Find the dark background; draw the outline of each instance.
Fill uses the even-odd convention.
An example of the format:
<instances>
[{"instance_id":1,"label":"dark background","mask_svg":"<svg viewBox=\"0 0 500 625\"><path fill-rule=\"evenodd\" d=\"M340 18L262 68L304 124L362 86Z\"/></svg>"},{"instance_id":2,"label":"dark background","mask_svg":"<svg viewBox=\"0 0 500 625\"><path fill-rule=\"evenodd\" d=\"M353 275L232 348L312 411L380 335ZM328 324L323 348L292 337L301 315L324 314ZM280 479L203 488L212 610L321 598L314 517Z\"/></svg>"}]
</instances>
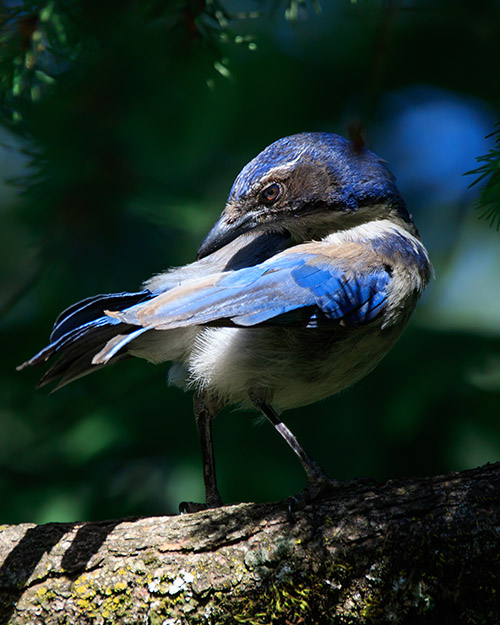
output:
<instances>
[{"instance_id":1,"label":"dark background","mask_svg":"<svg viewBox=\"0 0 500 625\"><path fill-rule=\"evenodd\" d=\"M175 512L179 500L203 498L201 466L190 395L165 385L168 366L130 360L76 382L54 394L33 389L43 370L16 372L14 367L45 345L56 314L73 302L95 293L134 290L153 273L194 260L195 249L221 211L233 180L245 163L278 137L306 130L321 130L363 136L368 146L390 162L428 248L437 273L402 339L376 370L356 386L322 403L286 413L285 420L306 447L331 475L343 479L364 475L380 479L454 471L500 459L500 236L474 209L480 186L468 187L476 176L465 175L490 148L497 115L500 8L499 2L375 2L323 1L321 15L310 2L110 2L78 1L0 3L0 79L2 122L0 129L0 298L1 314L0 431L0 522L84 520ZM303 486L304 477L297 461L269 425L251 414L227 408L214 422L219 484L225 502L283 499ZM260 16L238 15L259 10Z\"/></svg>"}]
</instances>

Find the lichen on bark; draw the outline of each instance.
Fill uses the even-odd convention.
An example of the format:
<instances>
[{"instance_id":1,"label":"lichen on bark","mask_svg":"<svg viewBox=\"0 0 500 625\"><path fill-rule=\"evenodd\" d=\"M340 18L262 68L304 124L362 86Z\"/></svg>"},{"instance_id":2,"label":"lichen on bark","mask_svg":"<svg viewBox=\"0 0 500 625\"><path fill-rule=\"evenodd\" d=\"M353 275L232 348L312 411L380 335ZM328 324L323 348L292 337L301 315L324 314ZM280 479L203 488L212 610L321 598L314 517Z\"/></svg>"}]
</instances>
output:
<instances>
[{"instance_id":1,"label":"lichen on bark","mask_svg":"<svg viewBox=\"0 0 500 625\"><path fill-rule=\"evenodd\" d=\"M500 610L498 587L500 575L500 464L471 471L433 478L406 480L377 484L364 481L345 483L332 495L296 512L294 521L285 502L266 504L243 504L177 517L158 517L94 523L0 526L0 625L141 623L154 625L247 623L253 625L287 623L335 624L380 623L493 623Z\"/></svg>"}]
</instances>

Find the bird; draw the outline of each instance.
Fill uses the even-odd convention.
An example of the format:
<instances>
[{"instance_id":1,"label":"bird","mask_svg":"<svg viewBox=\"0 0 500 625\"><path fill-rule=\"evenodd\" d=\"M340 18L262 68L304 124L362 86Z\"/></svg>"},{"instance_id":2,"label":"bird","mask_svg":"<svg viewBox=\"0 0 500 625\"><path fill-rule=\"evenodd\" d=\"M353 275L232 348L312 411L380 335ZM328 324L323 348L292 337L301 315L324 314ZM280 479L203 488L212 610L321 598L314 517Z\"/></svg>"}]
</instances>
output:
<instances>
[{"instance_id":1,"label":"bird","mask_svg":"<svg viewBox=\"0 0 500 625\"><path fill-rule=\"evenodd\" d=\"M299 506L338 485L305 450L281 418L283 410L316 403L354 384L373 369L399 338L433 272L428 254L387 163L363 145L329 132L305 132L277 139L243 167L232 186L224 210L199 247L195 262L159 273L145 282L139 291L98 295L82 300L63 311L55 321L48 346L19 366L18 370L59 357L41 379L38 386L56 382L58 388L103 367L133 356L156 364L170 361L169 384L194 392L194 412L201 445L205 501L180 503L181 512L193 512L223 505L217 483L211 425L216 414L227 405L258 409L271 423L299 458L307 477L307 486L293 499Z\"/></svg>"}]
</instances>

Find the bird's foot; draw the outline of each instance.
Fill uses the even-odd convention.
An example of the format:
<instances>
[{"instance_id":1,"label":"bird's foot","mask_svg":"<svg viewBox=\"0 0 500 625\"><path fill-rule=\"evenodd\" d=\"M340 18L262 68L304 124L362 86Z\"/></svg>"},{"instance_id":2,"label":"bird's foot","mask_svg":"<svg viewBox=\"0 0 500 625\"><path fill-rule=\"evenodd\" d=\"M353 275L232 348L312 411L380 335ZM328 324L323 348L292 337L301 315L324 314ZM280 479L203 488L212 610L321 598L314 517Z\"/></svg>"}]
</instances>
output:
<instances>
[{"instance_id":1,"label":"bird's foot","mask_svg":"<svg viewBox=\"0 0 500 625\"><path fill-rule=\"evenodd\" d=\"M210 507L207 504L194 502L183 501L179 505L179 513L181 514L192 513L200 511L206 510Z\"/></svg>"},{"instance_id":2,"label":"bird's foot","mask_svg":"<svg viewBox=\"0 0 500 625\"><path fill-rule=\"evenodd\" d=\"M307 505L321 498L330 494L336 490L341 486L341 482L337 480L330 478L322 472L321 475L316 475L314 479L310 479L306 487L298 493L288 499L288 517L292 523L296 522L295 512L302 509Z\"/></svg>"},{"instance_id":3,"label":"bird's foot","mask_svg":"<svg viewBox=\"0 0 500 625\"><path fill-rule=\"evenodd\" d=\"M179 504L179 514L192 513L217 508L223 505L222 499L218 496L219 497L207 498L206 503L201 503L184 501Z\"/></svg>"}]
</instances>

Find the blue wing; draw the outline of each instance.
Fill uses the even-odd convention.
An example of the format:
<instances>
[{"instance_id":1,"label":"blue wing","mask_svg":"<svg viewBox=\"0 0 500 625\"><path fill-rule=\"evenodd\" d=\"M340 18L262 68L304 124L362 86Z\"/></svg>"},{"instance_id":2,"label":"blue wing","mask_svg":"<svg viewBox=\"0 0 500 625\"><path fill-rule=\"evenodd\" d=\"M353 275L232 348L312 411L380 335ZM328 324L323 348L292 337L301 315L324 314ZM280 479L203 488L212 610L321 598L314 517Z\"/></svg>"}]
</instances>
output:
<instances>
[{"instance_id":1,"label":"blue wing","mask_svg":"<svg viewBox=\"0 0 500 625\"><path fill-rule=\"evenodd\" d=\"M189 279L174 287L175 271L166 292L119 293L97 296L78 303L63 312L56 321L51 336L51 343L19 368L44 362L56 354L61 356L40 381L40 386L60 378L59 387L108 363L127 357L125 347L142 333L152 329L166 329L195 325L217 325L256 326L262 324L283 324L292 326L313 327L336 320L342 320L345 325L355 326L370 322L383 311L387 298L387 288L391 279L391 269L370 257L365 263L361 257L356 261L315 253L294 252L290 250L276 255L256 265ZM102 351L102 357L94 362L94 356ZM307 244L310 251L314 244ZM107 312L114 309L122 312Z\"/></svg>"},{"instance_id":2,"label":"blue wing","mask_svg":"<svg viewBox=\"0 0 500 625\"><path fill-rule=\"evenodd\" d=\"M291 241L289 236L277 233L248 233L213 255L195 264L180 268L155 277L150 282L154 287L135 293L116 293L93 296L76 303L61 313L55 321L50 338L50 343L17 369L40 364L54 357L60 357L39 381L39 387L59 379L58 388L111 362L115 362L128 356L125 347L141 334L149 330L134 324L127 324L105 314L105 310L126 310L140 303L150 300L190 278L193 271L200 277L224 271L235 270L262 262L290 246ZM102 358L95 358L105 347L106 351Z\"/></svg>"},{"instance_id":3,"label":"blue wing","mask_svg":"<svg viewBox=\"0 0 500 625\"><path fill-rule=\"evenodd\" d=\"M391 279L390 269L380 263L363 267L358 263L358 271L343 266L326 255L288 252L274 257L258 265L193 281L175 288L154 298L150 301L111 315L123 322L152 328L161 329L204 324L251 326L266 323L287 323L314 326L321 320L343 320L346 325L356 326L373 320L383 309L387 299L387 287Z\"/></svg>"},{"instance_id":4,"label":"blue wing","mask_svg":"<svg viewBox=\"0 0 500 625\"><path fill-rule=\"evenodd\" d=\"M93 296L80 301L74 304L60 313L55 322L50 337L51 343L54 343L72 331L79 329L83 326L91 322L95 322L100 319L109 323L110 319L106 317L103 312L104 308L116 307L117 310L122 310L133 305L151 298L152 294L148 291L142 291L137 293L122 293L99 295Z\"/></svg>"},{"instance_id":5,"label":"blue wing","mask_svg":"<svg viewBox=\"0 0 500 625\"><path fill-rule=\"evenodd\" d=\"M78 302L61 313L56 320L50 338L50 344L30 359L18 367L18 371L29 365L35 365L45 362L55 355L62 356L47 372L37 385L42 386L60 378L59 387L98 368L92 364L92 358L95 353L118 335L126 337L128 342L145 329L138 330L132 325L125 325L105 315L104 309L113 306L125 308L154 297L148 290L135 293L125 293L98 295ZM118 358L123 358L128 355L122 352Z\"/></svg>"}]
</instances>

